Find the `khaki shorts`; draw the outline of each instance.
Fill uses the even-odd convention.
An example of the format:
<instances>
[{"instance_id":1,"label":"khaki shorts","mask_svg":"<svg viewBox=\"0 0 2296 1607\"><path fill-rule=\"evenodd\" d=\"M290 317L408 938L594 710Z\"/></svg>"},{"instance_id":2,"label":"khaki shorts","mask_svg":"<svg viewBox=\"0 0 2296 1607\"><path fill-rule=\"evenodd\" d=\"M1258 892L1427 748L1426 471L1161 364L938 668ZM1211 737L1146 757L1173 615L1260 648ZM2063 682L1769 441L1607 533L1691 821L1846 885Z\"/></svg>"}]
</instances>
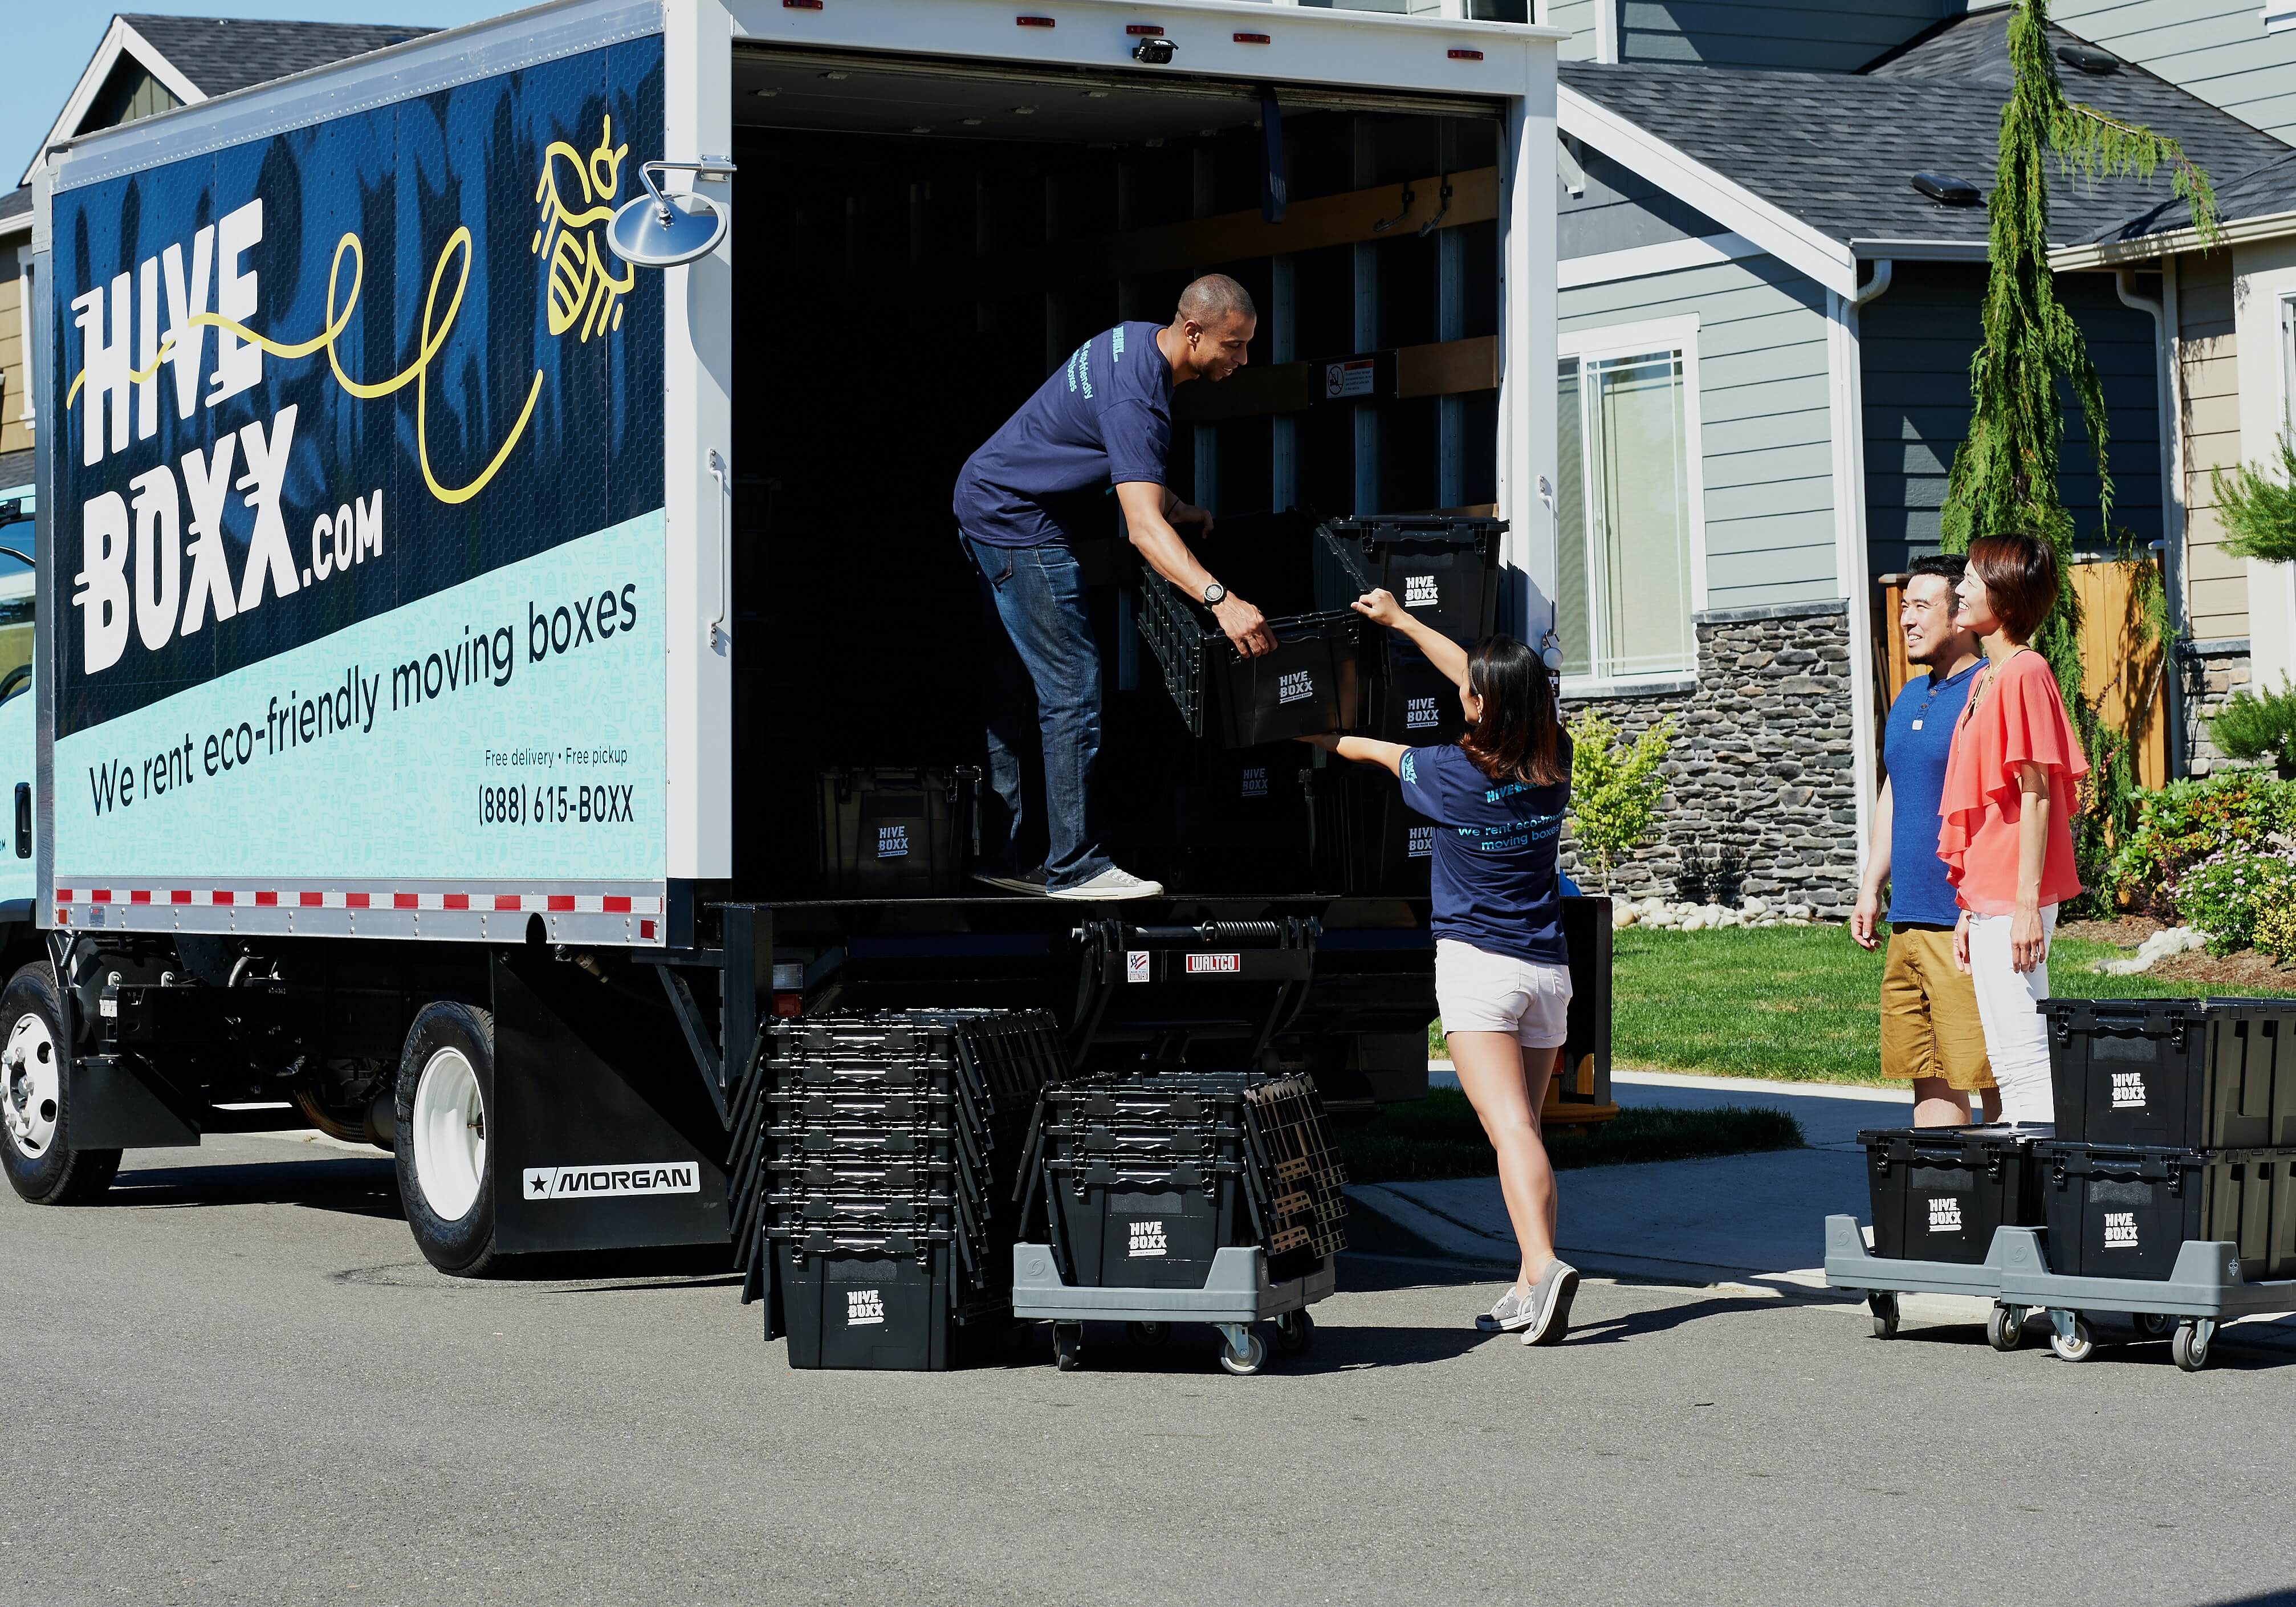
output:
<instances>
[{"instance_id":1,"label":"khaki shorts","mask_svg":"<svg viewBox=\"0 0 2296 1607\"><path fill-rule=\"evenodd\" d=\"M1900 927L1893 930L1887 947L1880 1008L1881 1068L1884 1078L1899 1080L1943 1078L1954 1090L1972 1092L1994 1088L1973 982L1954 963L1952 931Z\"/></svg>"}]
</instances>

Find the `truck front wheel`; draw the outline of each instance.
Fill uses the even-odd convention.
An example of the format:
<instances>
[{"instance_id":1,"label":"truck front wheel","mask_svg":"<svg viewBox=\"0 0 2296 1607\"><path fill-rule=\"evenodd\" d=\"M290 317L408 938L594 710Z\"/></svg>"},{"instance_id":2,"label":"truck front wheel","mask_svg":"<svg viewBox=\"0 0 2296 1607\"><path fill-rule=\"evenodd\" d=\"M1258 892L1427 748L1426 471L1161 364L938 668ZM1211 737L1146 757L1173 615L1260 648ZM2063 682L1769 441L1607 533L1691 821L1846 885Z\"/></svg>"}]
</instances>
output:
<instances>
[{"instance_id":1,"label":"truck front wheel","mask_svg":"<svg viewBox=\"0 0 2296 1607\"><path fill-rule=\"evenodd\" d=\"M493 1023L489 1012L460 1003L437 1002L422 1007L410 1028L398 1074L395 1099L397 1168L406 1218L425 1259L444 1273L465 1276L484 1275L494 1258L495 1225L492 1151L488 1137L488 1095L493 1085Z\"/></svg>"},{"instance_id":2,"label":"truck front wheel","mask_svg":"<svg viewBox=\"0 0 2296 1607\"><path fill-rule=\"evenodd\" d=\"M64 1072L66 1037L53 972L45 960L19 969L0 995L0 1160L15 1192L29 1203L58 1205L81 1203L101 1195L112 1183L120 1164L121 1150L75 1150L70 1144Z\"/></svg>"}]
</instances>

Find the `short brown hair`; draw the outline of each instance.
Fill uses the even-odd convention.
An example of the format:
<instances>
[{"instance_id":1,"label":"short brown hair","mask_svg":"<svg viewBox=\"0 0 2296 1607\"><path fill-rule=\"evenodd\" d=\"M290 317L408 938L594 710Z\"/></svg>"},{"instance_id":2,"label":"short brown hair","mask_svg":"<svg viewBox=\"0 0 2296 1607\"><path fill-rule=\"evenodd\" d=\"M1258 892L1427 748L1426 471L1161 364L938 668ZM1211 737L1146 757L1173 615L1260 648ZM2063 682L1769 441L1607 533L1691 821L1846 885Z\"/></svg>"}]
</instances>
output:
<instances>
[{"instance_id":1,"label":"short brown hair","mask_svg":"<svg viewBox=\"0 0 2296 1607\"><path fill-rule=\"evenodd\" d=\"M2021 644L2030 642L2057 604L2060 584L2059 566L2051 544L2030 533L2022 531L1983 537L1971 544L1967 555L1968 569L1984 584L1993 611L2009 636Z\"/></svg>"}]
</instances>

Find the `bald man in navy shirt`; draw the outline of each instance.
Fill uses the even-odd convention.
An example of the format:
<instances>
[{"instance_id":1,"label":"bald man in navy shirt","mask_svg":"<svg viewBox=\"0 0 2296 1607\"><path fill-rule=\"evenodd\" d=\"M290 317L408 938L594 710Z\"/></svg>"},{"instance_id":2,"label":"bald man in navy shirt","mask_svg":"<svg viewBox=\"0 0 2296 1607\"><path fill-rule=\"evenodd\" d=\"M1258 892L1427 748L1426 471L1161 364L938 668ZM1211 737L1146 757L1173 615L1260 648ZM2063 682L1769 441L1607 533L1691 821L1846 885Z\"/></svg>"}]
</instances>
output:
<instances>
[{"instance_id":1,"label":"bald man in navy shirt","mask_svg":"<svg viewBox=\"0 0 2296 1607\"><path fill-rule=\"evenodd\" d=\"M1258 318L1250 295L1234 278L1211 274L1185 287L1170 324L1122 323L1090 339L964 463L952 504L988 612L1013 647L992 666L988 735L991 790L983 824L979 880L1013 891L1079 900L1158 897L1162 886L1117 868L1102 849L1091 816L1090 786L1101 741L1100 657L1072 545L1112 487L1130 539L1149 566L1191 600L1204 604L1241 653L1257 657L1275 646L1259 610L1229 592L1193 554L1176 526L1210 531L1212 516L1166 488L1172 392L1180 383L1222 381L1246 364ZM1031 742L1041 746L1045 783L1044 863L1031 868L1021 757Z\"/></svg>"}]
</instances>

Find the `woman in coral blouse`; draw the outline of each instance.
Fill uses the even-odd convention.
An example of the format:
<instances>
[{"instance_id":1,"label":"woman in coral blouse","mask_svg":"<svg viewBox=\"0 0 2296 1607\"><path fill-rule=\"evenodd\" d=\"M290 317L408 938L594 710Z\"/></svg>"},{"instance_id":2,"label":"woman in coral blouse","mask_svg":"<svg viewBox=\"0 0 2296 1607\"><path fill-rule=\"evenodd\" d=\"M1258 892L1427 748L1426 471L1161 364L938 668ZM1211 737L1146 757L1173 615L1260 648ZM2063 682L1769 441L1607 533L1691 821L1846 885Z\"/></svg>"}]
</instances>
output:
<instances>
[{"instance_id":1,"label":"woman in coral blouse","mask_svg":"<svg viewBox=\"0 0 2296 1607\"><path fill-rule=\"evenodd\" d=\"M2054 1114L2046 1024L2036 1005L2050 993L2046 958L2060 903L2079 893L2070 820L2079 806L2078 783L2089 768L2046 659L2028 644L2057 601L2061 578L2048 543L2022 533L1982 537L1970 546L1956 623L1979 635L1988 661L1972 689L1952 742L1942 793L1939 849L1961 909L1954 941L1956 961L1972 977L1989 1063L2001 1091L2004 1119L2022 1126L2050 1126Z\"/></svg>"}]
</instances>

